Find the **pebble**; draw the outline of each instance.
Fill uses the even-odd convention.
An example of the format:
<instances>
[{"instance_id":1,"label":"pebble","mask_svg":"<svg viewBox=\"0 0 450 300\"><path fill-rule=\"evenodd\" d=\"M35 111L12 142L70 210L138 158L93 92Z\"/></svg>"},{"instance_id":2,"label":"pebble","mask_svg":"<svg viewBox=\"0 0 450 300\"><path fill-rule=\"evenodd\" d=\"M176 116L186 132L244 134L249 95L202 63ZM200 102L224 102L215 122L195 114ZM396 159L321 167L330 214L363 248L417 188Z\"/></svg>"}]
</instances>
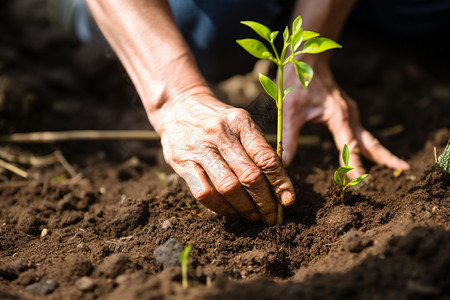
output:
<instances>
[{"instance_id":1,"label":"pebble","mask_svg":"<svg viewBox=\"0 0 450 300\"><path fill-rule=\"evenodd\" d=\"M160 246L154 251L153 255L156 261L163 264L164 268L176 266L180 263L180 255L184 248L183 244L174 238L169 238L164 244Z\"/></svg>"},{"instance_id":2,"label":"pebble","mask_svg":"<svg viewBox=\"0 0 450 300\"><path fill-rule=\"evenodd\" d=\"M45 280L44 282L36 283L31 284L26 287L26 291L36 294L46 295L51 293L60 285L54 280Z\"/></svg>"},{"instance_id":3,"label":"pebble","mask_svg":"<svg viewBox=\"0 0 450 300\"><path fill-rule=\"evenodd\" d=\"M161 226L162 229L165 230L171 227L172 224L171 223L169 220L165 220L165 222L164 220Z\"/></svg>"},{"instance_id":4,"label":"pebble","mask_svg":"<svg viewBox=\"0 0 450 300\"><path fill-rule=\"evenodd\" d=\"M83 276L75 282L76 287L80 290L83 291L91 291L95 289L96 285L94 281L90 277L84 276Z\"/></svg>"}]
</instances>

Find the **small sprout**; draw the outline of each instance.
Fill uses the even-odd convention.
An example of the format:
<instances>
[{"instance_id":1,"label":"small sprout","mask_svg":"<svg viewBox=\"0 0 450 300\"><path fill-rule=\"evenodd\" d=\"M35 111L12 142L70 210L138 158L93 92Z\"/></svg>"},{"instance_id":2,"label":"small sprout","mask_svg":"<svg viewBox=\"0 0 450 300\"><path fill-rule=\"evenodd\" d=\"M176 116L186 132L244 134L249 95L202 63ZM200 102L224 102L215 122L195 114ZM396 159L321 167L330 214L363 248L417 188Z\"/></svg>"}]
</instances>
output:
<instances>
[{"instance_id":1,"label":"small sprout","mask_svg":"<svg viewBox=\"0 0 450 300\"><path fill-rule=\"evenodd\" d=\"M242 24L252 29L255 33L261 37L268 47L262 42L258 40L250 38L235 41L250 54L256 58L268 60L276 64L278 68L278 85L271 79L263 74L259 74L259 79L262 86L269 96L275 101L278 113L277 122L277 153L281 161L282 155L283 102L285 98L294 86L284 89L283 84L284 66L289 63L293 64L302 87L307 88L313 77L313 69L306 63L298 60L297 54L314 54L337 48L342 48L339 44L327 38L319 37L319 33L303 30L302 25L302 19L299 15L293 22L290 31L287 25L282 35L283 39L283 44L281 49L276 49L274 41L279 32L277 31L272 31L264 25L253 21L241 21ZM278 202L277 219L278 224L282 224L282 206ZM303 49L300 48L303 42Z\"/></svg>"},{"instance_id":2,"label":"small sprout","mask_svg":"<svg viewBox=\"0 0 450 300\"><path fill-rule=\"evenodd\" d=\"M342 156L344 164L344 166L343 167L339 167L338 169L334 174L334 180L336 184L342 187L341 199L344 200L345 196L346 189L350 186L352 186L356 185L361 182L364 178L368 176L368 174L365 174L347 183L346 182L346 174L350 171L354 169L354 167L350 166L349 165L349 155L350 157L349 150L347 144L345 144L343 149ZM341 175L343 175L342 179Z\"/></svg>"},{"instance_id":3,"label":"small sprout","mask_svg":"<svg viewBox=\"0 0 450 300\"><path fill-rule=\"evenodd\" d=\"M167 181L166 174L162 173L158 171L155 171L155 174L158 178L163 186L166 187L167 185Z\"/></svg>"},{"instance_id":4,"label":"small sprout","mask_svg":"<svg viewBox=\"0 0 450 300\"><path fill-rule=\"evenodd\" d=\"M183 250L180 256L181 267L182 279L182 284L183 288L187 288L188 286L188 274L187 270L188 266L188 262L189 254L192 248L192 244L188 244Z\"/></svg>"},{"instance_id":5,"label":"small sprout","mask_svg":"<svg viewBox=\"0 0 450 300\"><path fill-rule=\"evenodd\" d=\"M438 167L448 173L450 173L450 140L449 140L442 154L438 157L437 156L436 152L436 148L434 148L435 162Z\"/></svg>"}]
</instances>

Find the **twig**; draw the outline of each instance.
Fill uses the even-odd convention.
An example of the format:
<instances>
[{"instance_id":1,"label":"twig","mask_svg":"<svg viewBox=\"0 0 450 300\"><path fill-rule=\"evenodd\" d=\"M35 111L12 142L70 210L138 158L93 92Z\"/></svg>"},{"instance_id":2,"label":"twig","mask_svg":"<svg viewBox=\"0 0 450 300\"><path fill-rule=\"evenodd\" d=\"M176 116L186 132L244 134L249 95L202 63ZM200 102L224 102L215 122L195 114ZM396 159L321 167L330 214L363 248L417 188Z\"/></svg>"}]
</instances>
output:
<instances>
[{"instance_id":1,"label":"twig","mask_svg":"<svg viewBox=\"0 0 450 300\"><path fill-rule=\"evenodd\" d=\"M37 132L25 133L18 133L0 136L0 142L19 143L47 143L68 141L89 140L136 140L159 141L160 137L155 131L149 130L80 130L78 131ZM304 135L299 137L298 142L299 146L318 146L320 143L320 137L316 135ZM266 138L269 143L276 143L276 134L266 134Z\"/></svg>"},{"instance_id":2,"label":"twig","mask_svg":"<svg viewBox=\"0 0 450 300\"><path fill-rule=\"evenodd\" d=\"M25 171L17 167L16 166L5 161L0 159L0 167L2 167L22 177L26 179L28 178L28 173Z\"/></svg>"},{"instance_id":3,"label":"twig","mask_svg":"<svg viewBox=\"0 0 450 300\"><path fill-rule=\"evenodd\" d=\"M47 143L65 141L90 140L150 140L159 141L159 136L155 131L147 130L82 130L76 131L37 132L25 133L18 133L0 136L0 142L30 143Z\"/></svg>"},{"instance_id":4,"label":"twig","mask_svg":"<svg viewBox=\"0 0 450 300\"><path fill-rule=\"evenodd\" d=\"M61 164L66 170L72 178L75 178L77 176L77 172L75 170L68 162L65 158L60 150L59 149L55 151L55 155Z\"/></svg>"},{"instance_id":5,"label":"twig","mask_svg":"<svg viewBox=\"0 0 450 300\"><path fill-rule=\"evenodd\" d=\"M27 164L35 167L39 167L51 165L59 162L54 153L49 154L44 156L36 156L30 153L21 153L24 151L19 151L5 147L0 147L0 158L1 158L12 163Z\"/></svg>"}]
</instances>

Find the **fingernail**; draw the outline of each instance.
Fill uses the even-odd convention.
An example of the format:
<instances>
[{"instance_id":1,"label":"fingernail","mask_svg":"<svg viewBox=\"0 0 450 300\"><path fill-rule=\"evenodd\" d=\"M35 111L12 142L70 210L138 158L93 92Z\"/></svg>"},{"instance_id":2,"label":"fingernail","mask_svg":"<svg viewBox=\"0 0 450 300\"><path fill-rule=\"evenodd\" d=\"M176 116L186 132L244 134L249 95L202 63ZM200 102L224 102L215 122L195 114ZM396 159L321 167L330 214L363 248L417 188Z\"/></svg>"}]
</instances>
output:
<instances>
[{"instance_id":1,"label":"fingernail","mask_svg":"<svg viewBox=\"0 0 450 300\"><path fill-rule=\"evenodd\" d=\"M294 198L291 192L287 191L284 191L281 195L281 203L284 205L290 205L294 202Z\"/></svg>"}]
</instances>

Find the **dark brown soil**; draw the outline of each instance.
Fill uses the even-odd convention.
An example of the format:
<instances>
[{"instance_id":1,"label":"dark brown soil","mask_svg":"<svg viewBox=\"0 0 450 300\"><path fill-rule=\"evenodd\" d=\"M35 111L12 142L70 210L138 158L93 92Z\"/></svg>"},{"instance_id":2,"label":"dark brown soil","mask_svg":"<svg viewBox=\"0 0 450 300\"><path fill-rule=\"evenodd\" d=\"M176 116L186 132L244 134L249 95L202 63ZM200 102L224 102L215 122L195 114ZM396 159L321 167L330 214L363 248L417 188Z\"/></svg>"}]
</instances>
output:
<instances>
[{"instance_id":1,"label":"dark brown soil","mask_svg":"<svg viewBox=\"0 0 450 300\"><path fill-rule=\"evenodd\" d=\"M450 137L450 99L448 58L428 57L348 34L341 40L344 47L333 62L338 81L359 104L364 125L395 153L407 159L413 169L400 175L387 168L366 163L370 175L364 184L342 201L333 183L333 173L337 166L337 152L326 129L308 125L303 133L320 136L320 145L302 147L289 173L295 184L298 197L296 205L285 209L285 224L272 227L250 223L238 217L223 217L212 214L195 201L183 182L163 163L158 145L140 142L71 142L47 145L23 145L0 144L0 158L27 170L31 177L26 180L4 169L0 169L0 299L353 299L448 299L450 295L450 175L434 167L434 146L440 154ZM49 26L41 1L15 0L0 3L0 130L1 134L45 130L90 129L149 129L143 110L125 74L116 61L94 46L83 46ZM164 268L154 257L155 250L172 237L184 245L192 244L189 267L189 289L182 288L180 266ZM41 157L60 151L76 172L75 176L58 161L43 162Z\"/></svg>"}]
</instances>

